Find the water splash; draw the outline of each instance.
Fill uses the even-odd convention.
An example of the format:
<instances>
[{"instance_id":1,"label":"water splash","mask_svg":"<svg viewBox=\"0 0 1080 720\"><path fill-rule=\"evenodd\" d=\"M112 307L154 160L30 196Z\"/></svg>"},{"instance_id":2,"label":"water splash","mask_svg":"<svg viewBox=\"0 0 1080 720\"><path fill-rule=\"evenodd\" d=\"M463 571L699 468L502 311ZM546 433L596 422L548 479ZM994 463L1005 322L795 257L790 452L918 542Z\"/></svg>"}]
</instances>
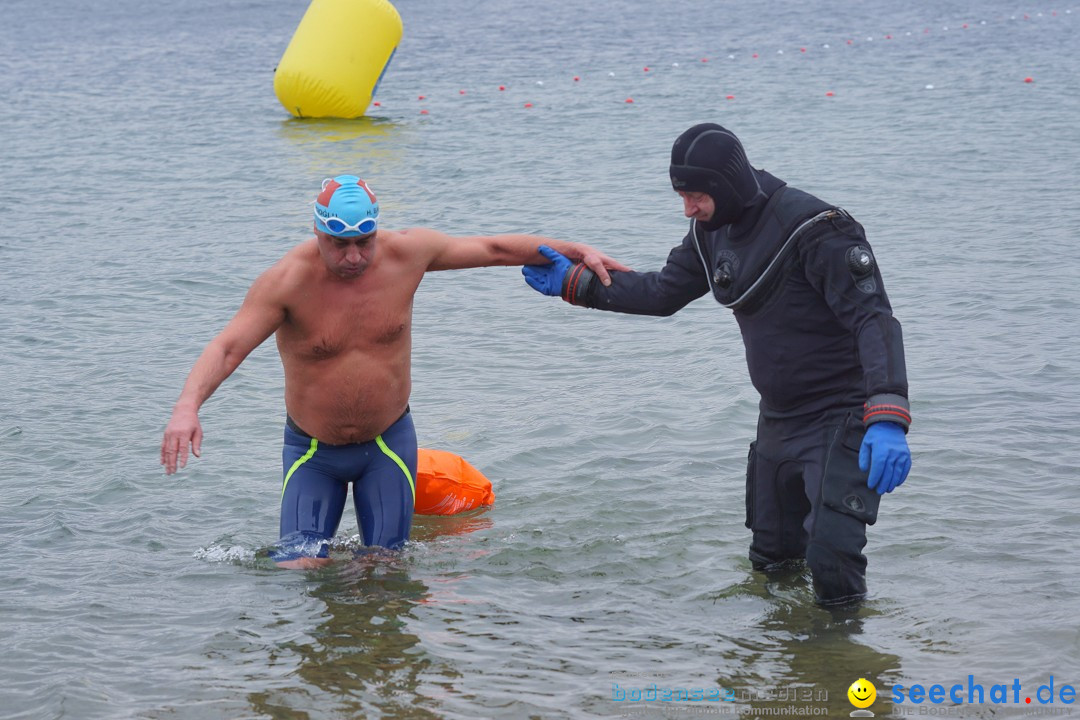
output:
<instances>
[{"instance_id":1,"label":"water splash","mask_svg":"<svg viewBox=\"0 0 1080 720\"><path fill-rule=\"evenodd\" d=\"M193 558L214 563L230 563L240 565L251 564L256 560L257 552L239 545L224 546L215 544L208 547L200 548L193 553Z\"/></svg>"}]
</instances>

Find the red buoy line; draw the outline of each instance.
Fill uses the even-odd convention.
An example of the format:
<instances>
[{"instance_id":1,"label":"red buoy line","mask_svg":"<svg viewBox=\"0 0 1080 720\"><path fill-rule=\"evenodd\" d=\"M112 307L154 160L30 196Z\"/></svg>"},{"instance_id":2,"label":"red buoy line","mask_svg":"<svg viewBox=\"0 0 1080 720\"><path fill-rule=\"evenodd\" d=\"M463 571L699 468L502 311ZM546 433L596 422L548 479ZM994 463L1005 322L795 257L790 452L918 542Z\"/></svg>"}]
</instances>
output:
<instances>
[{"instance_id":1,"label":"red buoy line","mask_svg":"<svg viewBox=\"0 0 1080 720\"><path fill-rule=\"evenodd\" d=\"M896 42L905 38L930 35L936 32L929 26L921 26L918 30L900 33L885 33L881 35L849 36L842 39L843 45L837 46L853 48L880 40ZM1021 13L995 19L997 23L1028 22L1039 18L1070 16L1074 13L1072 8L1059 11ZM942 25L939 32L972 31L994 24L984 20ZM731 62L748 57L750 61L760 60L762 56L760 51L726 54L726 61ZM566 74L571 85L581 85L586 76L579 72ZM642 76L659 76L655 66L646 65L639 71ZM797 53L801 56L812 56L815 52L810 45L800 45ZM536 108L539 104L536 98L529 98L521 104L524 109ZM1035 84L1035 77L1029 75L1017 79L1026 84ZM496 86L498 95L512 88L504 83ZM422 93L417 95L417 101L422 102L433 96L429 93ZM833 50L831 43L822 43L818 46L821 51ZM473 89L460 88L458 97L473 93ZM625 97L623 104L630 105L635 103L634 97ZM826 90L823 95L831 98L836 96L835 90ZM706 57L697 58L698 63L708 63L714 58ZM387 107L383 101L375 101L372 106L380 108ZM729 93L724 96L729 102L737 99L734 94ZM420 114L429 116L429 109L425 107L419 109ZM535 87L545 86L544 80L536 80ZM680 62L671 62L671 68L680 68ZM616 78L616 72L607 72L607 78ZM783 48L776 50L776 55L781 56L785 54ZM933 89L933 85L927 84L925 89ZM593 76L603 75L599 72Z\"/></svg>"}]
</instances>

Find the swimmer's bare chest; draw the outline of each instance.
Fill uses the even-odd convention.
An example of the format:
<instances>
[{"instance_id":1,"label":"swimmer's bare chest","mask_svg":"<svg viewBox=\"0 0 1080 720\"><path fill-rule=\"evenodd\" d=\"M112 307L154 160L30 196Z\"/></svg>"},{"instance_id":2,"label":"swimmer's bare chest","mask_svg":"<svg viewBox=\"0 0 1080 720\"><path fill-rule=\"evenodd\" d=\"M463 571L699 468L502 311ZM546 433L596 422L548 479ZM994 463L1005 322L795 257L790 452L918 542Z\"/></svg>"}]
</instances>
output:
<instances>
[{"instance_id":1,"label":"swimmer's bare chest","mask_svg":"<svg viewBox=\"0 0 1080 720\"><path fill-rule=\"evenodd\" d=\"M410 367L413 289L378 287L376 292L347 287L307 293L290 306L285 321L275 334L286 377L286 407L295 422L315 437L330 443L360 442L372 439L387 428L404 411L411 390Z\"/></svg>"}]
</instances>

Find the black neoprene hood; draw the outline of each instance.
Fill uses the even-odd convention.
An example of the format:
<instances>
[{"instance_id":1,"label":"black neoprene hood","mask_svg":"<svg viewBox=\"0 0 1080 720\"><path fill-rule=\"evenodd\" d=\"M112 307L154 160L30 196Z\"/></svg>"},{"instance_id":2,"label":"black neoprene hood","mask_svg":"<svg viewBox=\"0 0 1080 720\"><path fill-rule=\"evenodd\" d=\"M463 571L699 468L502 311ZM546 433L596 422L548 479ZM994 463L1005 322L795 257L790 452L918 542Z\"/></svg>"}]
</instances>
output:
<instances>
[{"instance_id":1,"label":"black neoprene hood","mask_svg":"<svg viewBox=\"0 0 1080 720\"><path fill-rule=\"evenodd\" d=\"M732 132L715 123L703 123L692 127L679 136L673 145L669 172L673 188L678 191L706 193L714 200L715 210L710 220L702 224L708 231L737 221L745 209L753 204L762 191L755 172L750 165L741 142Z\"/></svg>"}]
</instances>

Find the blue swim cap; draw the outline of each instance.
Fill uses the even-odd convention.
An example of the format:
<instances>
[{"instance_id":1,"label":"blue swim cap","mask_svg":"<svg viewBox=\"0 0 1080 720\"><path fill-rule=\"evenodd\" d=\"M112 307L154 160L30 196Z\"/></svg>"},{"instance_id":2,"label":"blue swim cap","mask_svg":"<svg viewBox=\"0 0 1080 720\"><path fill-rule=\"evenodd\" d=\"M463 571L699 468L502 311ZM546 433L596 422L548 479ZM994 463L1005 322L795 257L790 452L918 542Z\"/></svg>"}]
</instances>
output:
<instances>
[{"instance_id":1,"label":"blue swim cap","mask_svg":"<svg viewBox=\"0 0 1080 720\"><path fill-rule=\"evenodd\" d=\"M316 227L321 231L337 237L355 237L370 234L376 230L379 211L379 207L375 195L361 178L351 175L340 175L323 181L322 190L315 201L314 212Z\"/></svg>"}]
</instances>

